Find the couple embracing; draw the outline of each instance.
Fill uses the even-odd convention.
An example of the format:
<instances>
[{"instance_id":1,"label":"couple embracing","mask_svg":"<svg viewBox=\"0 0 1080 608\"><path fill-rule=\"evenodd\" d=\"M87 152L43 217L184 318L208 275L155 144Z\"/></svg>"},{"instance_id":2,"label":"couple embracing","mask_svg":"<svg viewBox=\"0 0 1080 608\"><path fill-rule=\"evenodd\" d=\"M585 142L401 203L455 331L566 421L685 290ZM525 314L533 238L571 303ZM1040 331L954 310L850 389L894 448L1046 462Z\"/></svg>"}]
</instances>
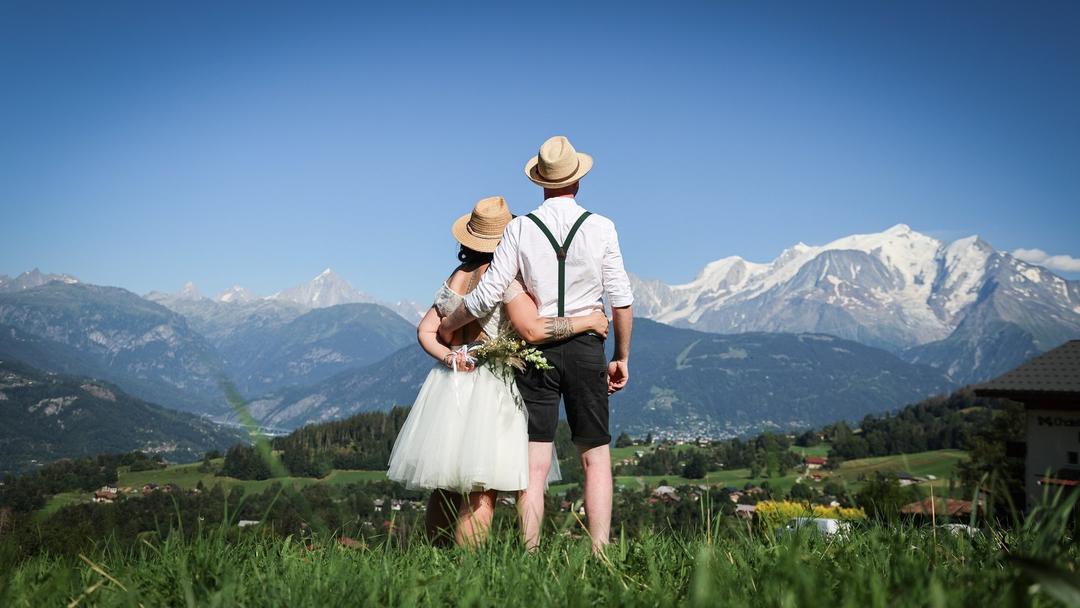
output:
<instances>
[{"instance_id":1,"label":"couple embracing","mask_svg":"<svg viewBox=\"0 0 1080 608\"><path fill-rule=\"evenodd\" d=\"M436 542L448 542L451 530L456 543L472 547L487 538L498 491L518 492L518 513L526 547L533 550L539 543L547 483L560 479L554 444L561 400L585 474L585 509L592 545L597 551L609 542L612 496L608 397L627 385L633 299L613 222L578 205L579 181L592 169L592 157L576 151L564 136L548 139L524 168L529 179L544 189L544 203L526 216L513 217L502 197L485 198L452 225L452 233L460 244L459 265L436 293L434 303L418 326L418 342L438 362L427 377L398 436L390 460L388 476L412 488L433 489L426 513L427 534ZM604 311L604 301L612 308L614 356L609 363L603 350L610 323ZM511 347L496 351L494 343Z\"/></svg>"}]
</instances>

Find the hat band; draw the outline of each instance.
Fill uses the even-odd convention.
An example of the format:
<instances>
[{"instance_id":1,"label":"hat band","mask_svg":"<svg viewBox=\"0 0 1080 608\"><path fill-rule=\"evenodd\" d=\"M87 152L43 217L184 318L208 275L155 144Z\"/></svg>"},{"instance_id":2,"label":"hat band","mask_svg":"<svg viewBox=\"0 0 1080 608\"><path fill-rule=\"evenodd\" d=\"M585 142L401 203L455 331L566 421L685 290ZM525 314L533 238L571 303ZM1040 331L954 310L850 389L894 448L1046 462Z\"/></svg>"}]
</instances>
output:
<instances>
[{"instance_id":1,"label":"hat band","mask_svg":"<svg viewBox=\"0 0 1080 608\"><path fill-rule=\"evenodd\" d=\"M553 176L545 175L542 164L538 162L537 166L538 172L542 178L548 181L552 181L553 182L562 180L575 174L579 170L581 162L580 157L575 154L576 163L573 169L563 176Z\"/></svg>"},{"instance_id":2,"label":"hat band","mask_svg":"<svg viewBox=\"0 0 1080 608\"><path fill-rule=\"evenodd\" d=\"M488 240L492 240L501 239L502 235L502 231L495 235L488 233L480 233L475 230L470 221L470 223L466 225L466 231L471 235L477 238Z\"/></svg>"}]
</instances>

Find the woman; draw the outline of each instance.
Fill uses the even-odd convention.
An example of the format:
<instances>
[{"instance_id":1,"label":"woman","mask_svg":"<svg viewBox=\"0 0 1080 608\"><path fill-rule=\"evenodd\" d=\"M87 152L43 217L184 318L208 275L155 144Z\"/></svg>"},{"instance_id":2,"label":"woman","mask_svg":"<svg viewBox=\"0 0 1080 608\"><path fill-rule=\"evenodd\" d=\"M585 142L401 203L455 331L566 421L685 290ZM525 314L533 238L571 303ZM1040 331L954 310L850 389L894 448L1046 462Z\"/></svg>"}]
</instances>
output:
<instances>
[{"instance_id":1,"label":"woman","mask_svg":"<svg viewBox=\"0 0 1080 608\"><path fill-rule=\"evenodd\" d=\"M485 540L493 515L497 491L523 491L528 485L527 415L511 375L503 374L496 363L477 366L459 347L512 330L532 343L542 341L549 318L539 318L535 303L517 281L504 295L504 304L489 315L459 330L450 345L440 343L436 336L441 318L456 309L486 270L506 225L513 218L501 196L479 200L472 213L457 219L451 231L460 244L459 266L439 289L433 305L418 325L418 342L438 362L429 373L398 436L391 455L388 477L413 488L433 489L426 512L426 526L429 537L438 544L447 542L445 532L453 526L455 543L472 546ZM575 333L592 331L606 337L608 320L601 310L589 316L567 319Z\"/></svg>"}]
</instances>

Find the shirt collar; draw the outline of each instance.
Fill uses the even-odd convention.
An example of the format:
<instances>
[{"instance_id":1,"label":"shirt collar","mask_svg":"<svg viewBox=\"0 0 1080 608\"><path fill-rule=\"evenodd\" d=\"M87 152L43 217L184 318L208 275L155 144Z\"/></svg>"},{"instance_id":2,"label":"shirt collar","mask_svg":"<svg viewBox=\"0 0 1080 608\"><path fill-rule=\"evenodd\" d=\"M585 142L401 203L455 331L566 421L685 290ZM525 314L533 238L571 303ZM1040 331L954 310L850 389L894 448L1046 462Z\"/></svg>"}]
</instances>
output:
<instances>
[{"instance_id":1,"label":"shirt collar","mask_svg":"<svg viewBox=\"0 0 1080 608\"><path fill-rule=\"evenodd\" d=\"M542 205L543 208L551 208L555 209L562 208L569 208L571 209L579 207L574 197L554 197L545 200Z\"/></svg>"}]
</instances>

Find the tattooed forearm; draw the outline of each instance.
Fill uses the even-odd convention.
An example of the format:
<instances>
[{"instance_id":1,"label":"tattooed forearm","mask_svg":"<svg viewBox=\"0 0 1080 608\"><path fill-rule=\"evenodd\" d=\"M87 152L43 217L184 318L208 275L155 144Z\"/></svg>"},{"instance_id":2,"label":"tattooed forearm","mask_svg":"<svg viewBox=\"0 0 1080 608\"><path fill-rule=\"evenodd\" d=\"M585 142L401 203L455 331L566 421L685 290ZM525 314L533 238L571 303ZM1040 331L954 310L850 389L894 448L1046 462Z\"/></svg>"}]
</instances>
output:
<instances>
[{"instance_id":1,"label":"tattooed forearm","mask_svg":"<svg viewBox=\"0 0 1080 608\"><path fill-rule=\"evenodd\" d=\"M546 319L546 338L550 341L565 339L574 335L573 325L570 318L560 317Z\"/></svg>"}]
</instances>

